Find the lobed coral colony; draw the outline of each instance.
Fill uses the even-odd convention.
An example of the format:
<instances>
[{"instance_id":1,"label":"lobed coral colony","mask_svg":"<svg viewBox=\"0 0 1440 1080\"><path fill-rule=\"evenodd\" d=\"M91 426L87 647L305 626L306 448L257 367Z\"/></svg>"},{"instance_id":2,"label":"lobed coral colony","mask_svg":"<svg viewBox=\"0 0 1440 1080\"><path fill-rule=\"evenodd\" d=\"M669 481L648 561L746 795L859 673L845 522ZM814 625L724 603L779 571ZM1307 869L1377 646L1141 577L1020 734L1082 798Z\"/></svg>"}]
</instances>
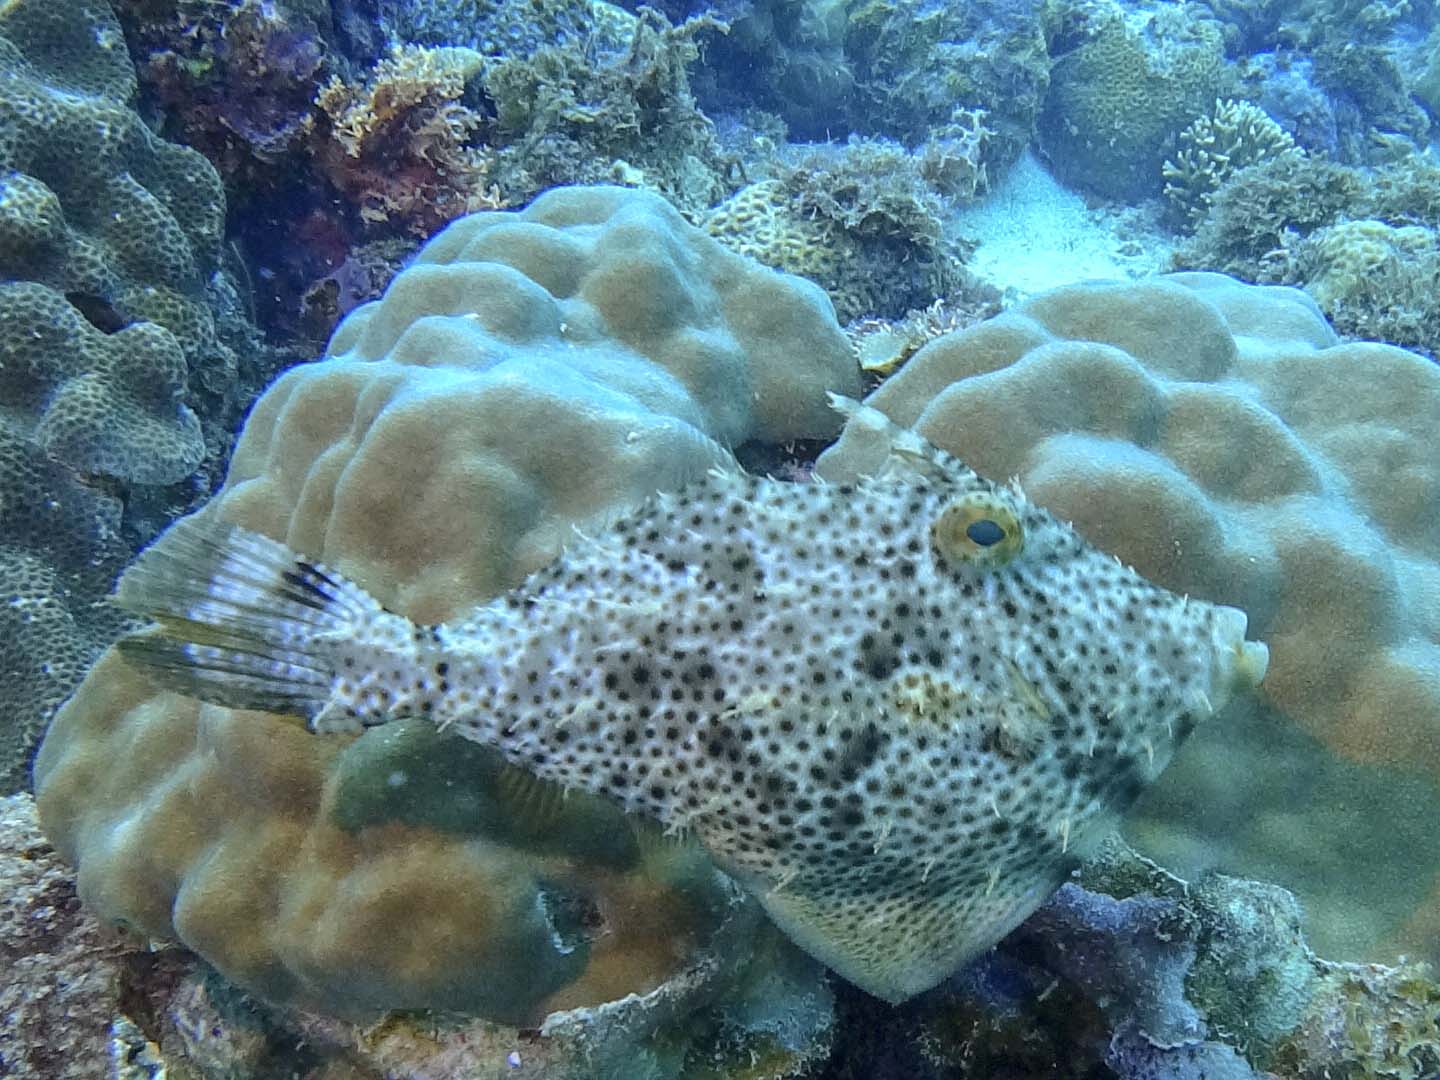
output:
<instances>
[{"instance_id":1,"label":"lobed coral colony","mask_svg":"<svg viewBox=\"0 0 1440 1080\"><path fill-rule=\"evenodd\" d=\"M1050 1077L1424 1080L1440 1073L1440 639L1440 10L1432 3L1115 0L389 0L316 4L287 0L9 0L0 7L0 766L0 1074L24 1079L715 1080Z\"/></svg>"}]
</instances>

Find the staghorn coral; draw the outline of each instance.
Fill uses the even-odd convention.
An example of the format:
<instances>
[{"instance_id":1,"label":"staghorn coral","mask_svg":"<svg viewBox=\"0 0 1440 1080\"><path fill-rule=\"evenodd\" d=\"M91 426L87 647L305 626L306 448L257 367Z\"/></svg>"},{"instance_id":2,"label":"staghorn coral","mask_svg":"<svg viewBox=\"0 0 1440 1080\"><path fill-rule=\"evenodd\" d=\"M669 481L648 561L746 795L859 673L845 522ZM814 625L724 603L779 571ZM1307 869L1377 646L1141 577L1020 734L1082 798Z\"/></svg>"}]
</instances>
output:
<instances>
[{"instance_id":1,"label":"staghorn coral","mask_svg":"<svg viewBox=\"0 0 1440 1080\"><path fill-rule=\"evenodd\" d=\"M247 422L224 490L208 510L315 551L413 618L439 621L522 579L586 525L709 466L728 444L821 436L834 429L825 391L856 392L856 365L819 289L727 253L654 195L601 187L550 192L521 213L484 213L461 219L434 239L378 302L356 309L333 337L329 359L288 372L259 401ZM53 724L36 765L37 797L47 832L78 869L81 895L105 919L188 944L237 982L269 999L351 1016L396 1008L445 1007L530 1023L550 1010L610 1003L635 991L656 1007L635 1019L645 1033L725 992L748 958L743 950L708 951L744 929L754 912L697 851L651 836L602 800L573 801L498 764L489 751L416 749L422 733L380 728L358 740L314 738L289 718L216 709L158 691L115 655L106 656ZM781 1001L797 990L782 978L774 986Z\"/></svg>"},{"instance_id":2,"label":"staghorn coral","mask_svg":"<svg viewBox=\"0 0 1440 1080\"><path fill-rule=\"evenodd\" d=\"M1220 31L1214 23L1196 17L1185 7L1162 7L1148 14L1139 30L1131 26L1120 9L1105 5L1075 25L1061 25L1052 30L1051 52L1056 55L1049 89L1038 124L1041 148L1062 180L1109 197L1132 201L1159 192L1162 185L1161 166L1167 149L1177 133L1225 94L1231 76L1224 64Z\"/></svg>"},{"instance_id":3,"label":"staghorn coral","mask_svg":"<svg viewBox=\"0 0 1440 1080\"><path fill-rule=\"evenodd\" d=\"M1163 193L1174 210L1192 227L1201 222L1209 211L1215 192L1232 173L1249 165L1295 151L1294 139L1262 110L1251 103L1226 99L1215 103L1213 113L1196 119L1180 133L1174 158L1165 160L1162 171L1165 181Z\"/></svg>"},{"instance_id":4,"label":"staghorn coral","mask_svg":"<svg viewBox=\"0 0 1440 1080\"><path fill-rule=\"evenodd\" d=\"M1172 589L1243 606L1272 657L1264 689L1276 712L1196 734L1135 828L1188 870L1219 863L1254 875L1278 875L1314 913L1313 933L1332 952L1434 946L1402 938L1404 921L1432 884L1440 858L1426 823L1440 807L1440 694L1433 675L1440 652L1440 615L1432 601L1440 582L1439 487L1428 436L1440 411L1440 369L1418 356L1384 345L1340 344L1312 301L1298 290L1244 286L1220 275L1192 274L1136 284L1095 283L1047 292L988 322L932 341L869 398L872 404L968 461L984 476L1018 476L1028 494L1154 580ZM1320 777L1336 759L1353 764L1342 785L1280 784L1280 775ZM816 464L849 469L849 435ZM1348 870L1351 848L1370 850L1363 882ZM1253 764L1263 747L1265 783L1236 783Z\"/></svg>"}]
</instances>

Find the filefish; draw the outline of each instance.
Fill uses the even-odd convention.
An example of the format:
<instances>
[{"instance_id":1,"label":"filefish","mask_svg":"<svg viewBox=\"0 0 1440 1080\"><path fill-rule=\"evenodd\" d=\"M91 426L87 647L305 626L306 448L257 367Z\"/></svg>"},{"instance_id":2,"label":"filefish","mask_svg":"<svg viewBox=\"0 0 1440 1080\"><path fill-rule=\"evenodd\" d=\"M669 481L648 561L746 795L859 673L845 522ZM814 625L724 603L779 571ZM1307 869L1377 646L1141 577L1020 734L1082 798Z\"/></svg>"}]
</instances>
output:
<instances>
[{"instance_id":1,"label":"filefish","mask_svg":"<svg viewBox=\"0 0 1440 1080\"><path fill-rule=\"evenodd\" d=\"M1174 594L1149 582L1026 498L1016 483L995 484L870 408L838 398L834 403L883 448L873 472L846 483L792 483L720 468L578 540L516 588L443 625L419 625L385 609L356 583L273 540L203 514L177 524L121 577L117 601L159 624L121 642L123 652L179 691L222 705L304 715L315 732L347 732L414 716L491 747L543 780L604 795L700 842L798 944L861 989L895 1003L931 987L1016 927L1114 826L1194 727L1261 682L1269 657L1240 610Z\"/></svg>"}]
</instances>

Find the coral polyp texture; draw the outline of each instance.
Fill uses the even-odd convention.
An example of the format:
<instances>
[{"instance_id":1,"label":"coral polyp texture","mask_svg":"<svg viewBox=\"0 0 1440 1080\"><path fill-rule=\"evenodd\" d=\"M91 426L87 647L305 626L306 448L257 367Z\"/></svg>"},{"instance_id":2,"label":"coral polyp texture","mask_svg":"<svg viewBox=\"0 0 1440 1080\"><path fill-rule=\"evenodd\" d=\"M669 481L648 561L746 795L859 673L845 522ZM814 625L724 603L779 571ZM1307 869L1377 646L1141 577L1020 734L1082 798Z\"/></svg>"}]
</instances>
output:
<instances>
[{"instance_id":1,"label":"coral polyp texture","mask_svg":"<svg viewBox=\"0 0 1440 1080\"><path fill-rule=\"evenodd\" d=\"M126 555L126 519L159 516L203 488L227 442L236 407L237 359L217 334L219 264L225 209L219 177L201 155L153 136L131 105L137 85L119 25L104 2L17 0L0 8L0 335L0 484L8 495L0 519L0 638L0 695L11 706L0 737L0 786L9 791L23 782L26 755L50 714L118 626L120 618L97 604Z\"/></svg>"},{"instance_id":2,"label":"coral polyp texture","mask_svg":"<svg viewBox=\"0 0 1440 1080\"><path fill-rule=\"evenodd\" d=\"M1075 525L1084 536L1172 590L1242 607L1272 656L1263 689L1275 713L1267 756L1211 764L1223 781L1209 782L1199 763L1263 721L1243 721L1181 755L1172 784L1196 782L1212 799L1200 825L1169 822L1170 856L1183 864L1240 861L1240 870L1281 874L1317 916L1316 937L1349 952L1404 934L1394 895L1403 888L1417 906L1440 865L1440 854L1419 828L1440 806L1440 532L1440 469L1431 448L1440 406L1440 368L1416 354L1381 344L1341 344L1311 299L1295 288L1248 286L1215 274L1182 274L1136 284L1096 283L1056 289L976 327L935 339L871 396L870 403L993 478L1017 476L1029 496ZM1352 785L1344 816L1318 796L1277 782L1287 768L1282 732L1294 729L1375 780L1386 803ZM1353 915L1326 886L1354 879L1346 853L1366 836L1381 837L1395 862L1380 894L1371 864L1369 928L1341 927ZM819 474L850 471L862 440L848 433L818 463ZM1391 845L1397 836L1415 837L1403 855Z\"/></svg>"},{"instance_id":3,"label":"coral polyp texture","mask_svg":"<svg viewBox=\"0 0 1440 1080\"><path fill-rule=\"evenodd\" d=\"M1131 200L1158 193L1162 185L1161 167L1167 149L1180 130L1210 109L1228 85L1220 29L1214 22L1196 17L1188 7L1162 7L1145 16L1139 27L1116 5L1102 5L1093 11L1077 6L1075 13L1086 12L1080 26L1060 28L1051 46L1056 58L1038 129L1041 145L1058 175L1066 182L1113 198Z\"/></svg>"},{"instance_id":4,"label":"coral polyp texture","mask_svg":"<svg viewBox=\"0 0 1440 1080\"><path fill-rule=\"evenodd\" d=\"M858 390L858 366L821 290L727 252L656 196L612 187L554 190L521 212L487 212L460 219L431 241L378 301L355 310L337 330L326 359L286 372L257 403L243 431L225 488L204 511L306 549L372 590L388 607L425 623L448 619L514 585L614 514L727 458L726 446L828 436L839 424L824 395ZM45 830L77 869L81 896L102 918L189 945L237 983L270 999L348 1016L404 1007L452 1007L511 1022L534 1021L551 1009L594 1005L688 981L684 1009L708 1000L751 952L717 944L753 925L756 910L697 850L645 831L606 801L561 794L450 735L395 725L353 739L310 736L297 718L217 709L159 691L116 655L106 655L53 723L36 763L37 795Z\"/></svg>"}]
</instances>

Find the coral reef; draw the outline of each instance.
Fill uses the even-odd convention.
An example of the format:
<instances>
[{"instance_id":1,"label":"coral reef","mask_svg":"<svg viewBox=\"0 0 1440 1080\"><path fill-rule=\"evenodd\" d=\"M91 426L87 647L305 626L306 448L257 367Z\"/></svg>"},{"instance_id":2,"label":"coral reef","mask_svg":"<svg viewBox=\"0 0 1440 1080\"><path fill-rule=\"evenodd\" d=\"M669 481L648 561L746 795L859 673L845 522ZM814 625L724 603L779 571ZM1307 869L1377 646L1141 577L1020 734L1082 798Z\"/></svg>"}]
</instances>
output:
<instances>
[{"instance_id":1,"label":"coral reef","mask_svg":"<svg viewBox=\"0 0 1440 1080\"><path fill-rule=\"evenodd\" d=\"M1174 157L1163 162L1162 172L1165 182L1163 193L1179 216L1192 227L1207 216L1214 194L1228 177L1239 169L1293 151L1295 140L1260 108L1248 102L1225 100L1216 102L1213 112L1198 119L1181 131Z\"/></svg>"},{"instance_id":2,"label":"coral reef","mask_svg":"<svg viewBox=\"0 0 1440 1080\"><path fill-rule=\"evenodd\" d=\"M69 871L40 834L29 795L0 796L0 959L6 974L0 982L0 1073L12 1080L86 1080L103 1074L109 1055L110 1023L119 1010L119 947L80 906Z\"/></svg>"},{"instance_id":3,"label":"coral reef","mask_svg":"<svg viewBox=\"0 0 1440 1080\"><path fill-rule=\"evenodd\" d=\"M763 932L728 942L736 951L761 954L752 966L765 974L729 988L727 1002L681 1028L675 1024L700 982L678 983L606 1007L557 1012L530 1031L443 1014L394 1014L366 1027L258 1002L237 991L181 949L152 950L105 932L80 906L67 870L40 835L29 796L0 801L0 875L6 900L0 911L0 953L8 962L0 1035L0 1065L13 1080L80 1080L99 1075L138 1080L177 1074L203 1080L269 1075L315 1080L341 1075L359 1080L444 1080L485 1076L579 1080L685 1077L689 1080L825 1080L898 1075L924 1080L983 1075L1165 1077L1292 1077L1341 1076L1420 1080L1440 1068L1440 989L1417 964L1388 967L1327 962L1307 948L1295 899L1277 887L1216 875L1187 884L1112 840L1014 934L934 993L898 1010L841 989L842 1024L832 1025L832 999L807 965L774 951L776 940Z\"/></svg>"},{"instance_id":4,"label":"coral reef","mask_svg":"<svg viewBox=\"0 0 1440 1080\"><path fill-rule=\"evenodd\" d=\"M230 6L191 0L164 6L147 0L117 0L114 6L138 60L138 76L148 95L162 108L165 135L204 154L226 180L233 206L241 207L282 185L285 170L299 167L304 144L310 136L314 99L335 64L328 38L333 32L328 12L298 3L241 0Z\"/></svg>"},{"instance_id":5,"label":"coral reef","mask_svg":"<svg viewBox=\"0 0 1440 1080\"><path fill-rule=\"evenodd\" d=\"M1435 229L1416 225L1394 226L1370 218L1343 222L1318 229L1288 251L1283 269L1271 268L1279 278L1300 281L1317 300L1338 330L1351 336L1385 341L1424 352L1432 357L1440 356L1440 236Z\"/></svg>"},{"instance_id":6,"label":"coral reef","mask_svg":"<svg viewBox=\"0 0 1440 1080\"><path fill-rule=\"evenodd\" d=\"M694 39L712 20L673 27L654 11L638 18L598 0L504 0L494 3L382 4L372 27L390 41L384 51L355 30L356 13L296 2L245 0L233 8L195 0L168 6L129 0L122 5L126 28L142 58L140 71L147 92L163 107L166 131L201 149L218 167L231 193L234 232L256 270L261 321L271 332L321 346L335 324L317 325L321 312L345 313L347 304L322 302L328 281L355 280L356 263L375 264L374 252L403 239L410 247L390 260L389 273L433 230L465 212L520 204L548 186L578 182L617 182L659 190L690 210L710 205L734 189L709 123L693 104L686 71L697 55Z\"/></svg>"},{"instance_id":7,"label":"coral reef","mask_svg":"<svg viewBox=\"0 0 1440 1080\"><path fill-rule=\"evenodd\" d=\"M1335 106L1323 89L1315 84L1313 62L1305 57L1273 52L1249 56L1241 61L1240 68L1245 97L1256 104L1295 140L1296 145L1310 153L1334 157L1341 151L1340 125Z\"/></svg>"},{"instance_id":8,"label":"coral reef","mask_svg":"<svg viewBox=\"0 0 1440 1080\"><path fill-rule=\"evenodd\" d=\"M1038 124L1039 143L1059 176L1067 183L1116 199L1134 200L1158 193L1162 185L1161 165L1175 135L1225 95L1232 76L1224 62L1219 26L1180 7L1157 7L1137 30L1117 6L1075 10L1051 29L1051 50L1055 57L1050 86Z\"/></svg>"},{"instance_id":9,"label":"coral reef","mask_svg":"<svg viewBox=\"0 0 1440 1080\"><path fill-rule=\"evenodd\" d=\"M1440 1066L1440 989L1417 964L1392 968L1326 962L1306 947L1295 898L1277 887L1216 875L1187 884L1114 842L1001 946L915 1010L912 1031L922 1050L911 1077L1023 1075L1068 1078L1105 1075L1127 1080L1259 1080L1263 1077L1424 1077Z\"/></svg>"},{"instance_id":10,"label":"coral reef","mask_svg":"<svg viewBox=\"0 0 1440 1080\"><path fill-rule=\"evenodd\" d=\"M289 541L368 586L391 608L426 623L447 619L515 584L591 523L710 466L730 444L822 437L837 425L824 393L858 391L858 368L819 288L728 253L655 195L615 188L554 190L520 213L487 212L460 219L435 238L378 301L353 311L336 333L327 359L286 372L251 411L222 494L205 510ZM450 736L390 726L354 739L312 737L292 718L216 709L160 692L108 653L54 721L36 763L37 798L46 831L78 870L81 896L105 920L189 945L235 981L266 998L348 1015L417 1007L461 1009L517 1023L549 1012L659 992L658 1017L700 1007L742 975L750 953L721 945L756 913L697 850L654 835L604 801L562 795ZM775 993L785 1000L813 981L775 978Z\"/></svg>"},{"instance_id":11,"label":"coral reef","mask_svg":"<svg viewBox=\"0 0 1440 1080\"><path fill-rule=\"evenodd\" d=\"M865 316L900 317L909 309L924 307L964 285L963 250L946 233L944 222L948 200L942 189L948 180L945 146L935 142L913 154L891 141L853 138L845 146L817 145L772 165L776 177L753 183L699 218L702 227L725 244L769 266L810 278L826 289L844 322Z\"/></svg>"},{"instance_id":12,"label":"coral reef","mask_svg":"<svg viewBox=\"0 0 1440 1080\"><path fill-rule=\"evenodd\" d=\"M346 82L336 74L321 88L315 101L324 119L311 150L320 172L366 225L424 237L461 214L504 205L490 174L492 154L474 143L484 115L462 103L479 79L485 59L477 52L463 47L397 46L369 72L364 83Z\"/></svg>"},{"instance_id":13,"label":"coral reef","mask_svg":"<svg viewBox=\"0 0 1440 1080\"><path fill-rule=\"evenodd\" d=\"M201 155L153 136L130 105L137 86L118 23L103 3L18 1L0 11L0 319L7 330L0 351L0 478L7 494L0 524L0 593L7 597L0 692L12 706L0 742L0 791L22 784L28 755L46 719L122 621L98 603L130 549L207 490L221 468L249 379L271 358L256 342L221 264L225 204L219 178Z\"/></svg>"},{"instance_id":14,"label":"coral reef","mask_svg":"<svg viewBox=\"0 0 1440 1080\"><path fill-rule=\"evenodd\" d=\"M935 4L919 0L867 0L843 5L845 58L856 79L856 92L844 99L855 132L896 138L909 146L919 146L953 123L977 116L988 134L977 148L978 167L999 174L1011 165L1031 140L1048 84L1050 66L1039 3L1005 0L960 4Z\"/></svg>"},{"instance_id":15,"label":"coral reef","mask_svg":"<svg viewBox=\"0 0 1440 1080\"><path fill-rule=\"evenodd\" d=\"M496 180L506 197L524 199L547 187L567 183L620 182L659 191L683 209L694 211L710 205L731 191L709 120L698 110L690 90L687 69L699 53L694 37L714 22L703 17L674 27L651 9L631 21L624 48L615 52L594 51L587 42L545 45L530 55L504 56L488 68L482 84L495 112Z\"/></svg>"},{"instance_id":16,"label":"coral reef","mask_svg":"<svg viewBox=\"0 0 1440 1080\"><path fill-rule=\"evenodd\" d=\"M1240 170L1218 188L1195 236L1177 252L1176 265L1232 273L1255 281L1306 286L1339 330L1355 337L1382 340L1435 355L1440 350L1435 293L1437 266L1434 224L1440 220L1440 169L1412 156L1371 171L1341 165L1310 155L1290 152Z\"/></svg>"},{"instance_id":17,"label":"coral reef","mask_svg":"<svg viewBox=\"0 0 1440 1080\"><path fill-rule=\"evenodd\" d=\"M1440 120L1440 31L1431 34L1429 49L1422 68L1411 81L1410 91L1428 110L1435 119Z\"/></svg>"},{"instance_id":18,"label":"coral reef","mask_svg":"<svg viewBox=\"0 0 1440 1080\"><path fill-rule=\"evenodd\" d=\"M1222 272L1253 281L1274 281L1269 268L1285 247L1318 228L1333 222L1364 198L1370 183L1356 170L1314 155L1286 153L1238 170L1228 177L1211 196L1209 208L1193 236L1177 253L1177 264L1184 268Z\"/></svg>"},{"instance_id":19,"label":"coral reef","mask_svg":"<svg viewBox=\"0 0 1440 1080\"><path fill-rule=\"evenodd\" d=\"M1042 294L994 320L932 341L871 396L870 403L971 463L984 476L1018 476L1029 495L1157 582L1175 590L1246 608L1254 632L1271 647L1271 667L1262 689L1279 714L1266 723L1298 725L1324 753L1413 780L1399 819L1357 811L1353 827L1413 832L1440 808L1440 696L1432 674L1440 651L1440 615L1426 598L1440 585L1440 485L1428 436L1440 402L1440 369L1412 353L1381 345L1339 344L1314 303L1299 290L1246 286L1219 275L1193 274L1131 285L1091 283ZM1244 864L1246 838L1224 830L1282 809L1289 832L1328 837L1319 851L1313 841L1268 868L1300 893L1308 909L1336 916L1315 926L1321 941L1361 950L1402 929L1376 891L1397 880L1428 888L1439 860L1373 838L1371 924L1351 927L1326 894L1331 862L1346 860L1346 841L1321 825L1334 820L1315 791L1281 808L1265 784L1235 783L1236 769L1209 765L1228 780L1202 818L1169 820L1167 858ZM1202 731L1180 757L1168 784L1190 783L1215 748ZM848 434L817 462L817 471L851 468ZM1302 756L1282 765L1278 738L1266 773L1314 768ZM1380 850L1401 861L1379 873ZM1260 721L1236 720L1236 731Z\"/></svg>"},{"instance_id":20,"label":"coral reef","mask_svg":"<svg viewBox=\"0 0 1440 1080\"><path fill-rule=\"evenodd\" d=\"M530 0L524 3L502 0L380 0L377 6L378 20L390 40L429 46L463 46L491 58L531 56L546 46L576 46L599 52L623 52L631 38L635 23L622 9L602 0ZM675 21L684 21L685 15L671 14Z\"/></svg>"},{"instance_id":21,"label":"coral reef","mask_svg":"<svg viewBox=\"0 0 1440 1080\"><path fill-rule=\"evenodd\" d=\"M948 5L915 0L868 0L861 2L759 0L715 5L729 32L706 37L704 58L694 76L702 105L713 114L734 113L757 107L778 117L798 140L828 141L853 135L883 137L914 148L953 123L979 118L988 136L975 148L977 168L999 174L1010 166L1030 139L1047 83L1050 63L1042 30L1041 4L1028 1ZM703 5L681 4L675 14L690 13Z\"/></svg>"}]
</instances>

